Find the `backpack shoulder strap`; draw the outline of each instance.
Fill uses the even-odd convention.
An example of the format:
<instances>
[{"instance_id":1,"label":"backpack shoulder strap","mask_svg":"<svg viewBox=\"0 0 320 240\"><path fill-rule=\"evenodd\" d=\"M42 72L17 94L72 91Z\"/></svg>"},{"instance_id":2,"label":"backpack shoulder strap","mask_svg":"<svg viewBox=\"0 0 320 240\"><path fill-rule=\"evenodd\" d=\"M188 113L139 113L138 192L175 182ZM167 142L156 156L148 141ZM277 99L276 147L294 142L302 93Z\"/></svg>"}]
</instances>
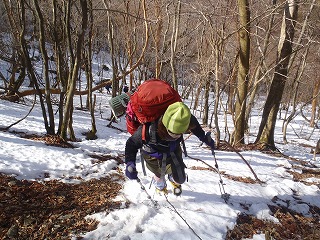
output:
<instances>
[{"instance_id":1,"label":"backpack shoulder strap","mask_svg":"<svg viewBox=\"0 0 320 240\"><path fill-rule=\"evenodd\" d=\"M153 122L150 124L149 131L150 143L155 144L157 143L156 133L157 131L157 122Z\"/></svg>"},{"instance_id":2,"label":"backpack shoulder strap","mask_svg":"<svg viewBox=\"0 0 320 240\"><path fill-rule=\"evenodd\" d=\"M146 134L147 136L147 128L148 128L145 123L144 125L143 123L142 128L142 140L145 144L147 138Z\"/></svg>"},{"instance_id":3,"label":"backpack shoulder strap","mask_svg":"<svg viewBox=\"0 0 320 240\"><path fill-rule=\"evenodd\" d=\"M142 125L142 140L145 144L148 140L150 144L156 144L157 142L156 134L157 130L157 126L156 122L150 122L152 123L147 123Z\"/></svg>"},{"instance_id":4,"label":"backpack shoulder strap","mask_svg":"<svg viewBox=\"0 0 320 240\"><path fill-rule=\"evenodd\" d=\"M146 143L149 136L151 144L152 143L156 143L156 123L154 122L150 123L146 123L142 125L142 139L143 143ZM146 175L146 173L144 159L141 152L141 148L140 150L140 153L142 169L143 171L145 177Z\"/></svg>"}]
</instances>

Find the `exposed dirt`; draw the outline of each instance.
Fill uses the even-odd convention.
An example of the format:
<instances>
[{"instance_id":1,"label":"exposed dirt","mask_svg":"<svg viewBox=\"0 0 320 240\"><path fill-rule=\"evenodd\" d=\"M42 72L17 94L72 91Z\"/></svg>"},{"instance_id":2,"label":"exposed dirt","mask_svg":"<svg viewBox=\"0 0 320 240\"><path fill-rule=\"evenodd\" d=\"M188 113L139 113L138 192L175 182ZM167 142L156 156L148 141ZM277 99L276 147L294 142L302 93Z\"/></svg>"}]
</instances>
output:
<instances>
[{"instance_id":1,"label":"exposed dirt","mask_svg":"<svg viewBox=\"0 0 320 240\"><path fill-rule=\"evenodd\" d=\"M57 181L49 181L41 182L20 180L0 174L0 239L67 239L85 232L94 230L98 224L95 220L89 219L84 219L87 215L102 211L111 211L114 209L119 209L122 203L114 200L122 186L123 176L120 174L114 174L105 178L95 179L77 184L67 184Z\"/></svg>"},{"instance_id":2,"label":"exposed dirt","mask_svg":"<svg viewBox=\"0 0 320 240\"><path fill-rule=\"evenodd\" d=\"M122 188L124 177L121 170L107 177L85 181L79 178L80 184L67 184L57 180L43 181L34 181L20 180L0 173L0 239L70 239L73 237L80 240L79 234L94 230L97 226L98 222L92 219L85 219L85 216L98 212L104 211L109 212L120 207L126 207L130 204L127 201L124 206L123 202L113 200ZM61 139L57 136L43 136L29 135L15 132L22 137L43 142L47 145L66 148L73 148L73 145ZM98 164L104 161L115 160L119 163L122 163L121 157L105 155L90 155L94 159L92 164Z\"/></svg>"},{"instance_id":3,"label":"exposed dirt","mask_svg":"<svg viewBox=\"0 0 320 240\"><path fill-rule=\"evenodd\" d=\"M251 206L247 204L240 204L244 210L238 216L235 227L233 229L229 229L227 233L226 240L240 240L246 238L252 238L254 234L259 234L264 233L267 240L275 239L276 240L320 240L320 208L302 201L294 192L293 195L294 201L283 200L276 196L272 199L272 204L268 205L271 215L278 219L279 223L261 220L247 213ZM307 169L303 168L300 173L289 170L286 171L292 174L294 181L302 182L307 185L317 185L317 183L312 182L308 182L305 180L312 177L315 178L320 178L319 171L318 169ZM243 182L247 184L257 184L258 182L250 178L243 178L229 175L222 171L219 173L226 178L236 181ZM303 204L308 205L309 208L308 217L294 211L289 207L296 204ZM214 168L196 167L190 167L194 170L201 170L214 171Z\"/></svg>"},{"instance_id":4,"label":"exposed dirt","mask_svg":"<svg viewBox=\"0 0 320 240\"><path fill-rule=\"evenodd\" d=\"M252 238L254 234L265 234L265 239L268 240L316 240L320 239L320 208L302 201L293 191L293 201L284 200L276 196L271 200L273 204L269 204L270 214L277 219L278 219L279 223L259 219L251 215L246 214L247 210L251 207L243 203L242 207L245 210L238 215L235 227L227 232L226 240L240 240L246 238ZM289 160L292 164L292 169L287 169L287 172L293 176L294 181L301 182L307 185L315 185L319 187L318 181L314 183L306 180L311 178L320 179L320 170L308 162L286 156L276 149L270 149L266 146L259 146L252 144L248 145L240 146L235 151L257 150L270 155L283 157ZM309 213L303 215L293 210L289 207L296 204L304 204L309 206ZM231 176L225 176L235 181L239 181L247 183L256 183L256 181L252 181L249 179L236 178ZM230 148L227 144L223 144L223 149L231 151L236 149L230 149ZM291 170L293 169L298 170L300 171Z\"/></svg>"},{"instance_id":5,"label":"exposed dirt","mask_svg":"<svg viewBox=\"0 0 320 240\"><path fill-rule=\"evenodd\" d=\"M320 239L320 234L319 211L320 209L315 207L313 210L310 205L313 213L312 217L305 217L285 207L277 206L269 206L270 209L274 217L276 217L279 221L279 223L268 221L258 219L254 217L243 212L238 216L237 220L236 225L233 229L228 231L226 238L228 240L240 240L246 238L252 238L254 234L265 234L265 239L286 240L315 240ZM318 213L313 212L318 210Z\"/></svg>"}]
</instances>

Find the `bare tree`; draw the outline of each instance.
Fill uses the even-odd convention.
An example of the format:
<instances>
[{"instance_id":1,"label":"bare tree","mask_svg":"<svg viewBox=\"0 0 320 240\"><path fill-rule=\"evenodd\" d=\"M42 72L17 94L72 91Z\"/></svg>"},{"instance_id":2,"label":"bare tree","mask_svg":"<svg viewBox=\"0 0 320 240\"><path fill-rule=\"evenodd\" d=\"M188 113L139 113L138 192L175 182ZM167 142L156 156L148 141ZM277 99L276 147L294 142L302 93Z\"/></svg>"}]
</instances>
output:
<instances>
[{"instance_id":1,"label":"bare tree","mask_svg":"<svg viewBox=\"0 0 320 240\"><path fill-rule=\"evenodd\" d=\"M258 59L257 64L254 68L253 79L249 83L250 94L247 102L245 118L246 129L249 129L248 123L250 114L253 107L257 92L259 87L265 78L268 78L268 69L266 69L266 65L267 51L270 46L270 40L272 29L274 26L275 9L279 6L276 6L276 0L273 0L272 3L271 10L269 16L269 20L266 27L264 36L261 37L256 31L256 43L257 49L260 54L259 61ZM261 28L258 23L255 26L257 32ZM262 37L262 44L259 42Z\"/></svg>"},{"instance_id":2,"label":"bare tree","mask_svg":"<svg viewBox=\"0 0 320 240\"><path fill-rule=\"evenodd\" d=\"M292 47L296 21L298 9L296 0L287 0L286 5L285 3L283 18L280 37L277 54L277 58L274 75L266 102L264 108L258 134L255 143L274 148L274 132L277 115L279 108L280 103L284 89L287 78L288 72L288 66L290 58L292 51Z\"/></svg>"},{"instance_id":3,"label":"bare tree","mask_svg":"<svg viewBox=\"0 0 320 240\"><path fill-rule=\"evenodd\" d=\"M33 0L28 2L20 0L12 1L5 0L1 2L6 8L6 17L10 26L8 33L12 36L12 50L3 52L4 47L0 45L0 58L10 63L7 75L0 74L6 94L10 92L15 100L35 93L39 98L44 115L46 129L51 129L52 125L48 103L52 94L61 94L58 104L59 118L58 134L62 135L62 126L66 124L70 131L70 139L74 139L72 124L73 98L77 95L88 95L87 107L91 108L90 113L94 123L94 104L93 93L112 81L108 79L92 86L92 56L99 51L106 51L101 55L106 56L106 52L111 53L113 63L112 67L114 87L114 96L121 92L120 84L130 80L131 87L135 75L140 81L152 77L158 77L173 83L173 85L182 84L182 97L192 96L193 106L202 119L203 123L215 129L217 145L221 139L220 125L224 124L225 138L229 140L230 134L227 124L218 118L220 112L224 110L225 118L231 113L237 130L241 129L238 139L232 138L234 144L244 141L244 130L250 131L249 118L251 109L255 110L255 96L267 94L270 88L274 89L275 82L287 81L283 89L283 97L279 100L281 105L313 101L314 122L319 118L317 114L319 95L319 81L314 70L320 61L316 61L318 42L317 40L318 12L311 14L305 32L302 27L306 24L297 24L297 31L301 31L301 42L297 40L293 50L296 60L292 56L288 65L285 79L279 80L283 73L280 65L286 62L285 51L274 51L277 45L275 34L280 33L278 10L284 6L283 0L277 4L273 0L273 6L266 0L251 3L251 26L255 26L256 32L250 32L251 40L250 65L239 65L244 60L243 45L235 39L243 26L250 26L236 21L237 4L236 0L220 1L203 0L195 1L180 1L160 0L148 1L146 7L144 1L122 0L92 0L94 10L87 26L79 59L77 53L83 15L80 2L57 0L46 1ZM81 74L80 66L85 67L87 79L86 89L73 89L71 84L77 85ZM42 73L35 66L35 51L31 46L31 42L40 46L41 55ZM302 52L307 45L310 49L305 64L305 70L299 69L303 56ZM239 89L248 83L248 72L252 77L248 87L250 94L240 95ZM295 79L303 79L303 84L299 84L295 98L291 91ZM30 79L33 88L18 90L25 79ZM310 0L300 5L305 12L317 0ZM25 10L24 22L22 18L21 9ZM243 109L247 110L243 124ZM141 76L132 73L136 68ZM220 96L228 96L227 102ZM292 40L288 38L284 46ZM18 8L20 14L14 14ZM235 99L237 103L235 110L234 106ZM304 89L307 94L301 94ZM88 6L92 3L87 0ZM71 92L70 97L65 96ZM23 8L19 7L24 2Z\"/></svg>"},{"instance_id":4,"label":"bare tree","mask_svg":"<svg viewBox=\"0 0 320 240\"><path fill-rule=\"evenodd\" d=\"M25 80L26 74L26 68L23 51L20 47L20 39L22 28L26 23L21 26L20 22L22 15L20 14L21 10L17 12L16 9L18 9L19 3L5 0L2 3L5 9L4 14L2 17L2 24L3 36L9 35L11 40L9 42L7 38L1 38L1 54L0 59L3 61L8 63L9 67L7 71L9 74L8 78L1 73L0 77L5 85L4 92L7 96L6 99L13 101L18 101L19 99L18 91Z\"/></svg>"},{"instance_id":5,"label":"bare tree","mask_svg":"<svg viewBox=\"0 0 320 240\"><path fill-rule=\"evenodd\" d=\"M135 70L141 63L147 48L149 40L149 21L147 18L147 14L145 1L141 1L134 15L128 12L128 7L135 3L129 0L125 2L123 11L116 10L112 8L111 1L103 0L104 9L107 14L107 33L109 44L113 74L112 81L113 79L112 91L114 97L119 91L119 79L123 80ZM139 25L144 27L138 35L136 35L138 26ZM128 29L128 22L134 31L133 34L130 30L130 26ZM119 13L121 17L114 15ZM140 41L136 41L138 37ZM121 32L117 30L123 30ZM136 21L139 20L139 23Z\"/></svg>"},{"instance_id":6,"label":"bare tree","mask_svg":"<svg viewBox=\"0 0 320 240\"><path fill-rule=\"evenodd\" d=\"M62 126L63 120L64 105L65 95L67 91L68 79L69 66L68 61L68 54L67 39L66 22L64 17L67 13L67 2L63 1L62 3L57 0L52 0L52 17L51 24L52 28L50 32L51 32L53 47L53 52L52 56L55 63L56 69L55 67L56 73L56 86L60 91L58 92L59 96L58 110L59 116L59 120L57 134L60 135Z\"/></svg>"},{"instance_id":7,"label":"bare tree","mask_svg":"<svg viewBox=\"0 0 320 240\"><path fill-rule=\"evenodd\" d=\"M87 25L89 26L88 37L85 50L85 58L84 56L85 62L85 69L87 81L88 91L88 105L91 117L91 130L86 133L86 138L90 140L96 139L97 137L96 132L97 134L97 129L96 127L94 110L95 106L95 101L93 101L92 87L93 83L92 68L92 52L93 30L93 14L92 3L90 0L88 3L89 24Z\"/></svg>"},{"instance_id":8,"label":"bare tree","mask_svg":"<svg viewBox=\"0 0 320 240\"><path fill-rule=\"evenodd\" d=\"M296 76L293 82L293 86L291 91L291 95L293 96L291 99L292 103L291 112L288 116L284 118L282 131L283 133L283 141L286 145L288 143L287 138L287 129L288 125L294 118L297 114L297 100L298 90L299 86L302 81L301 80L306 65L306 61L309 49L310 46L305 49L305 53L302 57L300 66L296 69ZM288 112L287 110L286 113Z\"/></svg>"},{"instance_id":9,"label":"bare tree","mask_svg":"<svg viewBox=\"0 0 320 240\"><path fill-rule=\"evenodd\" d=\"M51 99L50 84L49 75L48 54L46 48L45 28L44 25L45 23L44 18L37 0L33 0L37 17L37 20L39 28L39 38L40 48L42 55L43 68L45 85L45 97L47 108L49 124L47 131L48 134L54 134L55 132L55 124L53 111Z\"/></svg>"},{"instance_id":10,"label":"bare tree","mask_svg":"<svg viewBox=\"0 0 320 240\"><path fill-rule=\"evenodd\" d=\"M176 70L176 66L175 62L176 60L176 56L179 32L180 23L181 15L180 17L181 11L181 2L182 1L178 0L177 4L173 3L174 5L174 11L172 27L170 50L171 49L170 63L172 74L172 80L174 89L178 90L178 83Z\"/></svg>"},{"instance_id":11,"label":"bare tree","mask_svg":"<svg viewBox=\"0 0 320 240\"><path fill-rule=\"evenodd\" d=\"M46 107L44 99L39 85L39 81L37 73L34 68L33 64L32 64L28 48L28 44L26 40L26 13L25 2L22 0L20 0L18 4L19 4L20 14L21 27L20 36L20 41L21 51L23 54L23 58L24 64L28 70L28 74L29 78L32 83L39 98L43 116L45 128L48 134L54 134L54 123L52 110L51 105L51 101L49 104L48 102L49 109L47 110L52 112L48 115L52 117L48 122L48 120Z\"/></svg>"},{"instance_id":12,"label":"bare tree","mask_svg":"<svg viewBox=\"0 0 320 240\"><path fill-rule=\"evenodd\" d=\"M307 61L311 45L311 41L303 41L303 36L306 36L307 26L309 22L310 16L314 8L315 0L311 0L310 7L305 16L300 33L296 42L296 49L294 49L293 53L288 65L289 70L292 68L294 60L297 58L299 52L304 49L304 53L301 56L301 60L298 60L299 63L296 69L296 77L293 77L293 81L292 85L293 85L291 96L292 96L292 108L291 112L288 117L284 119L283 126L283 137L284 143L287 143L287 139L286 135L287 129L288 124L292 121L297 114L296 110L297 102L298 89L302 80L303 73L306 69Z\"/></svg>"},{"instance_id":13,"label":"bare tree","mask_svg":"<svg viewBox=\"0 0 320 240\"><path fill-rule=\"evenodd\" d=\"M154 15L156 19L155 22L156 22L155 27L151 27L151 31L152 37L154 43L154 47L155 65L154 76L155 78L159 78L161 70L161 56L160 58L161 50L161 43L163 26L162 7L162 1L160 0L154 0Z\"/></svg>"},{"instance_id":14,"label":"bare tree","mask_svg":"<svg viewBox=\"0 0 320 240\"><path fill-rule=\"evenodd\" d=\"M81 18L81 25L78 30L77 37L75 41L76 45L75 44L75 49L73 52L73 46L70 31L68 32L69 46L71 56L70 59L70 67L71 69L69 73L68 80L68 86L66 96L66 100L63 119L63 123L62 123L60 136L64 139L67 139L67 131L69 130L70 139L75 141L75 137L72 125L73 101L78 74L81 62L81 56L85 36L88 25L88 6L86 0L80 0ZM68 9L72 8L72 1L68 0ZM68 17L67 22L70 21L70 12L69 10L67 15ZM70 28L70 24L67 24L67 27Z\"/></svg>"},{"instance_id":15,"label":"bare tree","mask_svg":"<svg viewBox=\"0 0 320 240\"><path fill-rule=\"evenodd\" d=\"M246 125L245 120L246 100L247 96L248 82L249 64L250 54L250 36L249 38L250 30L250 9L248 0L238 0L240 29L239 32L239 47L240 45L239 54L239 60L238 77L236 94L235 113L235 121L234 123L235 129L233 133L232 142L234 146L240 143L244 143L244 134Z\"/></svg>"},{"instance_id":16,"label":"bare tree","mask_svg":"<svg viewBox=\"0 0 320 240\"><path fill-rule=\"evenodd\" d=\"M319 105L320 87L320 79L315 79L314 82L314 86L312 96L312 108L311 113L310 126L315 128L316 122L317 117L319 119L320 114L319 113L320 112ZM318 109L318 115L317 112L317 108Z\"/></svg>"}]
</instances>

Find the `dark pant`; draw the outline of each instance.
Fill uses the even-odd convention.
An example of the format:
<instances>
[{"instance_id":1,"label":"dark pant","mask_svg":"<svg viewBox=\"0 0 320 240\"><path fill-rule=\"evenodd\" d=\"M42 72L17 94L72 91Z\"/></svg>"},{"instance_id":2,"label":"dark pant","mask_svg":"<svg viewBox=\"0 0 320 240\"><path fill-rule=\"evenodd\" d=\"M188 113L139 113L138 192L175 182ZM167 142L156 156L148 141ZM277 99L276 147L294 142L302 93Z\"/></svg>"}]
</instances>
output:
<instances>
[{"instance_id":1,"label":"dark pant","mask_svg":"<svg viewBox=\"0 0 320 240\"><path fill-rule=\"evenodd\" d=\"M173 152L169 154L167 154L166 163L166 170L164 174L172 174L173 179L176 183L180 184L184 183L186 179L185 168L186 167L183 161L182 156L182 151L180 146L178 146L176 150ZM142 151L142 156L144 159L146 163L147 168L152 172L158 177L161 178L162 159L158 159L149 155L147 152Z\"/></svg>"}]
</instances>

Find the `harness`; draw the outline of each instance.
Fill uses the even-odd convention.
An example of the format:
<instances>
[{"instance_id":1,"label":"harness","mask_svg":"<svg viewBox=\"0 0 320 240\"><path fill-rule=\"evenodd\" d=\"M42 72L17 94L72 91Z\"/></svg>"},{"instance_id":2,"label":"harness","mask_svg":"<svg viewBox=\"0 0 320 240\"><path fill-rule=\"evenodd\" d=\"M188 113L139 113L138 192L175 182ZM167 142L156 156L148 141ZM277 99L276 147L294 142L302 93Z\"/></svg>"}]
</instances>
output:
<instances>
[{"instance_id":1,"label":"harness","mask_svg":"<svg viewBox=\"0 0 320 240\"><path fill-rule=\"evenodd\" d=\"M143 124L142 129L142 137L143 145L141 150L140 148L140 154L142 167L144 175L146 176L145 163L144 159L141 151L147 152L150 156L160 159L161 154L162 155L161 160L161 179L165 180L166 166L168 154L170 156L175 167L177 172L177 176L180 180L184 179L183 170L184 164L179 162L176 155L174 151L176 148L176 143L168 144L164 144L160 142L162 141L157 141L157 122L153 122L149 124ZM184 152L185 150L185 145L182 137L182 141Z\"/></svg>"}]
</instances>

